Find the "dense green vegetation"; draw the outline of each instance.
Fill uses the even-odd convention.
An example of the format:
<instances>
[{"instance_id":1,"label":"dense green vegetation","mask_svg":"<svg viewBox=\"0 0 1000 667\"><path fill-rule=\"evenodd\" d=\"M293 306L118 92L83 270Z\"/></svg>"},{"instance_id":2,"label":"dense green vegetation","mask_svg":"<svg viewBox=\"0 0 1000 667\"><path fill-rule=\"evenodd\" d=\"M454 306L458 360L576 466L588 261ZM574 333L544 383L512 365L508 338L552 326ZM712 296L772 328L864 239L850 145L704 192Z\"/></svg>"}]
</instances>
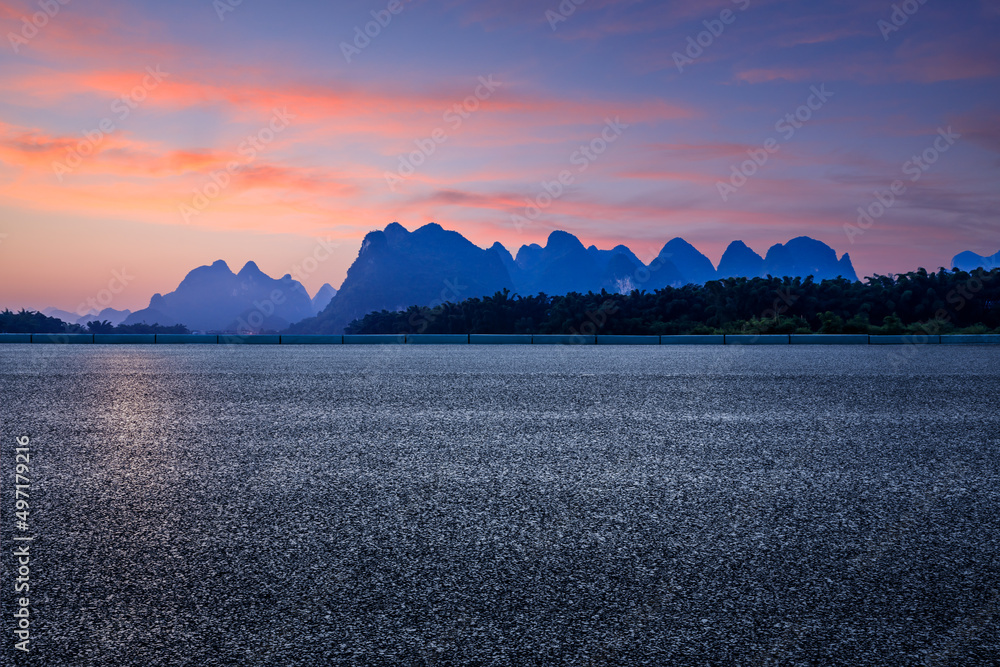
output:
<instances>
[{"instance_id":1,"label":"dense green vegetation","mask_svg":"<svg viewBox=\"0 0 1000 667\"><path fill-rule=\"evenodd\" d=\"M23 310L16 313L6 309L0 313L0 333L66 333L68 325L58 318L50 317L38 312Z\"/></svg>"},{"instance_id":2,"label":"dense green vegetation","mask_svg":"<svg viewBox=\"0 0 1000 667\"><path fill-rule=\"evenodd\" d=\"M191 332L186 325L178 324L168 326L157 324L151 324L140 323L127 325L123 324L115 326L108 321L95 321L87 322L86 329L87 333L96 333L101 334L105 333L124 334L153 334L157 333L170 334L187 334Z\"/></svg>"},{"instance_id":3,"label":"dense green vegetation","mask_svg":"<svg viewBox=\"0 0 1000 667\"><path fill-rule=\"evenodd\" d=\"M155 333L191 333L185 325L166 326L155 324L112 325L109 321L91 321L85 326L73 323L67 323L60 319L47 316L39 312L23 310L16 313L8 309L0 312L0 333L114 333L118 334Z\"/></svg>"},{"instance_id":4,"label":"dense green vegetation","mask_svg":"<svg viewBox=\"0 0 1000 667\"><path fill-rule=\"evenodd\" d=\"M792 333L977 333L1000 332L1000 270L967 272L956 270L932 273L922 270L896 276L875 276L858 283L842 279L814 282L812 278L734 278L649 292L635 290L628 294L594 293L550 297L543 294L524 297L504 291L488 297L430 307L413 306L405 311L371 313L351 323L347 331L354 334L443 333L629 334Z\"/></svg>"}]
</instances>

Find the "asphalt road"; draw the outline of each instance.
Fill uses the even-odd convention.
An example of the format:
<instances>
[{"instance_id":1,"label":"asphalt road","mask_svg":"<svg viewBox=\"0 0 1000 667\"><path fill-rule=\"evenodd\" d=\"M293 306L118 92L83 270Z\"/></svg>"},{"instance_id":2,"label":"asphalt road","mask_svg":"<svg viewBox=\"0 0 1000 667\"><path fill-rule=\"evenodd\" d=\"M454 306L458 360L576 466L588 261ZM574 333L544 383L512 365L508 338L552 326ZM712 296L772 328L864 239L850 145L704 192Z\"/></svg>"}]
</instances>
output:
<instances>
[{"instance_id":1,"label":"asphalt road","mask_svg":"<svg viewBox=\"0 0 1000 667\"><path fill-rule=\"evenodd\" d=\"M9 345L0 348L0 451L3 611L0 663L47 665L617 665L719 664L958 665L995 664L1000 651L1000 350L967 348L356 347L180 348ZM14 437L30 436L31 510L31 654L14 651L13 460Z\"/></svg>"}]
</instances>

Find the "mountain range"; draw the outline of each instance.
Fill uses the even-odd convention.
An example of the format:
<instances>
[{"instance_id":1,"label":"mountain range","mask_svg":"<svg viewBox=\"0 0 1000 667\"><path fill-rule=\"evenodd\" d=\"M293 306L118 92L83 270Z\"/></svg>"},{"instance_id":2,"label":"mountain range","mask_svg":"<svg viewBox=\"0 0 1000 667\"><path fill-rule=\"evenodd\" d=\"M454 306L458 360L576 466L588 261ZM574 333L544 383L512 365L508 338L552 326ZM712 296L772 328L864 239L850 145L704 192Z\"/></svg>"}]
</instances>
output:
<instances>
[{"instance_id":1,"label":"mountain range","mask_svg":"<svg viewBox=\"0 0 1000 667\"><path fill-rule=\"evenodd\" d=\"M629 292L635 288L648 291L692 283L701 284L721 277L812 276L817 280L840 277L858 280L848 254L838 258L834 250L822 242L804 236L771 247L763 258L738 240L730 245L717 269L707 257L685 240L677 237L666 244L656 258L646 265L624 244L607 251L583 245L577 237L564 231L552 231L544 246L536 244L523 245L514 256L499 242L484 251L459 234L432 223L410 232L398 223L392 223L383 231L369 232L339 292L321 314L293 325L289 331L303 333L341 333L350 322L374 311L403 309L412 305L427 306L491 295L505 288L524 295L533 294L561 295L571 292Z\"/></svg>"},{"instance_id":2,"label":"mountain range","mask_svg":"<svg viewBox=\"0 0 1000 667\"><path fill-rule=\"evenodd\" d=\"M41 311L44 315L57 318L67 323L85 325L89 322L94 321L107 321L116 326L124 322L127 317L131 314L131 310L118 310L111 308L105 308L98 313L90 312L82 316L77 314L55 308L46 308Z\"/></svg>"},{"instance_id":3,"label":"mountain range","mask_svg":"<svg viewBox=\"0 0 1000 667\"><path fill-rule=\"evenodd\" d=\"M991 270L1000 266L1000 251L991 256L983 256L970 251L966 251L955 256L952 261L952 267L967 271L971 271L977 268L984 268Z\"/></svg>"},{"instance_id":4,"label":"mountain range","mask_svg":"<svg viewBox=\"0 0 1000 667\"><path fill-rule=\"evenodd\" d=\"M741 241L733 241L724 252L718 266L681 237L670 240L649 264L645 264L623 244L608 250L584 246L576 236L563 231L552 231L545 244L522 245L514 256L499 242L484 250L457 233L432 222L411 232L396 222L383 230L368 233L339 291L326 283L311 299L303 286L289 275L273 280L250 261L235 275L223 260L191 270L174 292L153 295L148 307L133 313L108 309L99 314L82 317L49 308L44 313L73 323L105 318L113 323L184 324L196 331L247 331L286 330L301 333L340 333L354 320L374 311L406 309L410 306L431 306L485 296L507 289L524 295L542 293L555 296L572 292L629 292L635 289L648 291L725 278L774 276L858 279L848 254L838 257L832 247L807 236L771 246L763 257ZM988 258L968 251L955 256L952 266L966 270L1000 265L1000 252Z\"/></svg>"},{"instance_id":5,"label":"mountain range","mask_svg":"<svg viewBox=\"0 0 1000 667\"><path fill-rule=\"evenodd\" d=\"M249 262L237 273L233 273L225 261L219 260L210 265L198 267L187 274L176 290L165 295L155 294L151 299L148 307L130 314L122 323L127 324L141 323L166 325L183 324L193 331L218 331L255 332L284 329L293 323L311 317L331 302L337 291L326 283L312 299L303 286L288 274L279 279L272 278L263 273L253 261Z\"/></svg>"},{"instance_id":6,"label":"mountain range","mask_svg":"<svg viewBox=\"0 0 1000 667\"><path fill-rule=\"evenodd\" d=\"M290 327L292 332L341 333L350 322L372 311L403 309L411 305L436 305L447 301L456 302L473 297L493 294L504 289L515 289L502 255L494 248L483 250L456 232L448 231L433 223L410 232L398 223L392 223L382 231L372 231L364 237L358 257L349 269L340 290L325 309L315 317Z\"/></svg>"}]
</instances>

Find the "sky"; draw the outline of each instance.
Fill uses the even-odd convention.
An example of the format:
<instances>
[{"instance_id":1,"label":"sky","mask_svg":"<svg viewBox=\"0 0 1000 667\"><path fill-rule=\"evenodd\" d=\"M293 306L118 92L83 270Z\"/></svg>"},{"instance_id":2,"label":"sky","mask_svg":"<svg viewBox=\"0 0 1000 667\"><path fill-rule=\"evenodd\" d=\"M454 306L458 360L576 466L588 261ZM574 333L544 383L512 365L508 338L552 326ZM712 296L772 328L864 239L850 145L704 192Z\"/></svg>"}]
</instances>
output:
<instances>
[{"instance_id":1,"label":"sky","mask_svg":"<svg viewBox=\"0 0 1000 667\"><path fill-rule=\"evenodd\" d=\"M235 270L251 259L272 277L292 272L313 294L325 281L339 287L366 233L397 221L412 230L432 220L486 248L498 240L513 252L561 228L605 249L623 242L648 262L671 237L685 237L717 263L727 244L739 238L763 255L771 245L807 234L851 255L860 276L945 266L961 250L993 254L1000 244L1000 0L813 0L514 0L304 1L226 0L0 0L0 307L76 309L89 301L119 309L145 308L152 293L172 291L189 270L222 258Z\"/></svg>"}]
</instances>

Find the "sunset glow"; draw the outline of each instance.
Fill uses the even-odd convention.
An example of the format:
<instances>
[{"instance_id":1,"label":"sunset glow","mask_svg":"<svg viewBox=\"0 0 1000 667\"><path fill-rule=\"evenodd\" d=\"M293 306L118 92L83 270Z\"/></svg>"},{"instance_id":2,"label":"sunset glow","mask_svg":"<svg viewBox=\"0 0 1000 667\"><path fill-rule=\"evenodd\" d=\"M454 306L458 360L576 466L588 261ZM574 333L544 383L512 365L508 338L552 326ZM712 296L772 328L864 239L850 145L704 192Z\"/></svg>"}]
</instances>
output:
<instances>
[{"instance_id":1,"label":"sunset glow","mask_svg":"<svg viewBox=\"0 0 1000 667\"><path fill-rule=\"evenodd\" d=\"M311 294L326 281L338 287L366 232L396 221L412 229L432 220L486 248L497 240L513 252L561 228L603 248L626 243L646 262L670 239L681 235L717 262L729 241L741 239L762 254L771 245L805 233L851 255L860 275L944 266L964 249L989 254L1000 250L1000 40L1000 4L990 0L912 3L915 12L894 16L893 4L853 0L793 3L776 0L723 0L538 2L291 2L56 0L45 3L0 0L0 79L0 308L75 308L123 272L131 277L110 306L144 308L153 293L171 291L191 268L222 258L236 268L253 259L270 276L292 272L322 242L337 248L304 282ZM859 235L844 230L900 178L907 185ZM941 132L958 137L942 150ZM573 178L552 189L564 170Z\"/></svg>"}]
</instances>

